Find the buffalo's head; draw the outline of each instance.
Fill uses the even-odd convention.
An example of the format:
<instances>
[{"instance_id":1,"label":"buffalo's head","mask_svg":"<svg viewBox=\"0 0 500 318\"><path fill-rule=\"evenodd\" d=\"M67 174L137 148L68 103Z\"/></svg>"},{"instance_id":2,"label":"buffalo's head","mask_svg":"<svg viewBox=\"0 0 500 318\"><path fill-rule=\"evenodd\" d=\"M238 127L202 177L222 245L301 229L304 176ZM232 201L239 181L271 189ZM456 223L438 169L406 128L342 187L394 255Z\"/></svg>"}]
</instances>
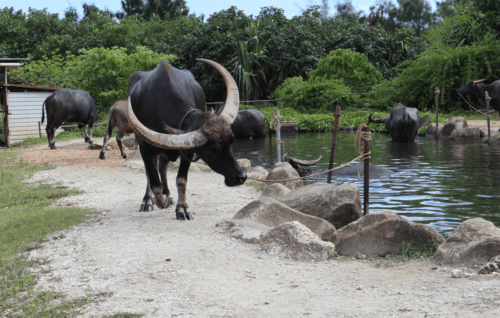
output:
<instances>
[{"instance_id":1,"label":"buffalo's head","mask_svg":"<svg viewBox=\"0 0 500 318\"><path fill-rule=\"evenodd\" d=\"M160 133L152 130L142 124L135 115L132 109L130 96L128 99L128 108L127 113L130 126L139 137L151 145L164 149L181 150L187 153L195 153L216 172L225 176L225 184L229 186L242 185L245 181L247 176L243 169L238 165L232 151L232 144L234 137L230 126L234 121L237 115L239 107L239 94L237 86L234 80L228 71L219 64L209 60L201 59L196 59L210 65L216 69L225 81L227 89L227 95L224 110L218 115L205 113L203 122L200 128L194 131L178 134L178 131L166 125L164 127L168 134Z\"/></svg>"},{"instance_id":2,"label":"buffalo's head","mask_svg":"<svg viewBox=\"0 0 500 318\"><path fill-rule=\"evenodd\" d=\"M470 81L464 86L459 89L457 89L457 93L467 95L473 95L477 94L483 83L483 82L487 80L488 79L483 79L479 80L472 80Z\"/></svg>"}]
</instances>

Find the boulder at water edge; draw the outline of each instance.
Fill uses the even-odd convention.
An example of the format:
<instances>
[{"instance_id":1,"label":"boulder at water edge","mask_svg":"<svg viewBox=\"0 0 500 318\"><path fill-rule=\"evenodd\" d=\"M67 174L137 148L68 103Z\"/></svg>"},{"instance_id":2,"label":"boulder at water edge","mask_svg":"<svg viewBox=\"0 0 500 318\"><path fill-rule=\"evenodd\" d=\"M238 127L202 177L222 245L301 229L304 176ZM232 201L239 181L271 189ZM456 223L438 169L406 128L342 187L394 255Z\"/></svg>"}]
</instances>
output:
<instances>
[{"instance_id":1,"label":"boulder at water edge","mask_svg":"<svg viewBox=\"0 0 500 318\"><path fill-rule=\"evenodd\" d=\"M324 242L314 233L309 228L296 221L284 223L274 228L271 228L262 233L260 237L260 245L262 249L281 258L303 261L324 261L328 260L329 255L333 255L335 250L335 245L330 242Z\"/></svg>"},{"instance_id":2,"label":"boulder at water edge","mask_svg":"<svg viewBox=\"0 0 500 318\"><path fill-rule=\"evenodd\" d=\"M486 262L492 258L500 254L500 228L497 228L493 223L480 218L475 218L464 221L456 228L443 244L441 244L434 255L433 262L446 266L456 266L460 265L467 266L474 265L478 262Z\"/></svg>"},{"instance_id":3,"label":"boulder at water edge","mask_svg":"<svg viewBox=\"0 0 500 318\"><path fill-rule=\"evenodd\" d=\"M337 186L324 183L316 183L295 189L277 200L288 206L303 213L326 220L335 226L337 230L356 220L361 217L361 202L358 188L353 184L347 183Z\"/></svg>"},{"instance_id":4,"label":"boulder at water edge","mask_svg":"<svg viewBox=\"0 0 500 318\"><path fill-rule=\"evenodd\" d=\"M288 188L292 190L299 187L303 186L302 180L295 178L300 178L298 172L287 162L279 162L274 164L273 169L269 173L266 179L267 181L274 180L280 180L295 179L297 180L283 182L279 182ZM274 183L270 182L264 182L263 185L262 191L266 191L267 187Z\"/></svg>"},{"instance_id":5,"label":"boulder at water edge","mask_svg":"<svg viewBox=\"0 0 500 318\"><path fill-rule=\"evenodd\" d=\"M391 211L387 211L378 213L369 214L335 232L333 240L337 248L338 254L355 257L360 254L375 256L400 253L403 242L410 242L413 249L418 249L432 240L442 243L444 239L436 230L427 225L412 222Z\"/></svg>"},{"instance_id":6,"label":"boulder at water edge","mask_svg":"<svg viewBox=\"0 0 500 318\"><path fill-rule=\"evenodd\" d=\"M430 123L428 129L426 133L426 136L429 138L435 137L436 126L435 123ZM439 123L438 126L438 136L441 135L444 124Z\"/></svg>"},{"instance_id":7,"label":"boulder at water edge","mask_svg":"<svg viewBox=\"0 0 500 318\"><path fill-rule=\"evenodd\" d=\"M260 198L262 199L265 198L269 198L278 199L289 193L291 190L279 183L274 183L266 187L266 191L262 191Z\"/></svg>"},{"instance_id":8,"label":"boulder at water edge","mask_svg":"<svg viewBox=\"0 0 500 318\"><path fill-rule=\"evenodd\" d=\"M440 136L449 137L450 137L455 130L457 130L468 127L467 121L462 117L452 117L454 118L449 118L443 127L442 132L441 130Z\"/></svg>"},{"instance_id":9,"label":"boulder at water edge","mask_svg":"<svg viewBox=\"0 0 500 318\"><path fill-rule=\"evenodd\" d=\"M298 221L307 227L321 238L325 239L330 237L335 231L335 227L325 220L313 216L307 215L291 208L271 198L266 198L251 202L240 210L233 218L233 220L249 220L271 227L277 226L283 223L294 221Z\"/></svg>"},{"instance_id":10,"label":"boulder at water edge","mask_svg":"<svg viewBox=\"0 0 500 318\"><path fill-rule=\"evenodd\" d=\"M455 140L479 139L481 138L481 130L477 127L469 127L465 128L454 130L450 136L450 139Z\"/></svg>"}]
</instances>

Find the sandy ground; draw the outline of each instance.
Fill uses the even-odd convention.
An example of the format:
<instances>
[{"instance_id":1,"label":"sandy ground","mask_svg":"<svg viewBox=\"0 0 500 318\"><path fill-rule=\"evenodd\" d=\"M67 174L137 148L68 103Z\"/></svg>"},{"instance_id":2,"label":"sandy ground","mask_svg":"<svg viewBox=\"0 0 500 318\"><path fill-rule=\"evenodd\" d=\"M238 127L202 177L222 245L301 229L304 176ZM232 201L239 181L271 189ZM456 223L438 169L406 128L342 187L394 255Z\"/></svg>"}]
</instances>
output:
<instances>
[{"instance_id":1,"label":"sandy ground","mask_svg":"<svg viewBox=\"0 0 500 318\"><path fill-rule=\"evenodd\" d=\"M37 289L62 293L71 297L101 295L99 300L83 307L83 317L97 317L123 312L142 314L148 317L497 317L500 310L500 279L491 275L483 275L457 279L451 278L450 269L436 266L426 259L414 260L394 266L387 266L383 260L336 259L320 263L283 260L262 251L259 246L233 239L214 225L219 222L230 218L244 206L259 197L260 193L250 186L229 188L224 185L223 177L213 172L189 172L188 197L195 221L185 222L175 220L174 208L146 213L137 213L145 190L146 178L144 173L122 167L123 159L115 158L108 151L105 162L98 159L99 150L87 151L83 141L57 143L58 150L50 151L41 146L24 152L24 160L37 164L56 163L57 169L37 172L29 181L57 183L84 191L81 195L61 199L55 204L63 206L69 203L98 211L93 219L70 230L51 235L41 248L30 252L29 258L49 258L50 264L32 269L40 275ZM175 193L175 175L169 173L169 188ZM61 234L65 237L57 240L51 238Z\"/></svg>"}]
</instances>

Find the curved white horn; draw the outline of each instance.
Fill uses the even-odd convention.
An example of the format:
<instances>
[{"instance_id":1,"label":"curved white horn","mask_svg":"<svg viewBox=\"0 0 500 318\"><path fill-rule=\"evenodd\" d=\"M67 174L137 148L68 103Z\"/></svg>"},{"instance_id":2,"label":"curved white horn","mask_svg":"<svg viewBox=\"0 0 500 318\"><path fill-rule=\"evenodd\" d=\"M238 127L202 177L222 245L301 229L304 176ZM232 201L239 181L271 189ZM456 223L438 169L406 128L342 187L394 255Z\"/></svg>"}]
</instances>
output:
<instances>
[{"instance_id":1,"label":"curved white horn","mask_svg":"<svg viewBox=\"0 0 500 318\"><path fill-rule=\"evenodd\" d=\"M216 69L223 78L225 82L227 90L227 95L225 104L224 108L222 112L219 116L223 116L231 125L233 123L238 113L239 105L239 93L238 88L233 78L229 72L225 68L219 64L211 60L198 58L196 60L207 64L211 66Z\"/></svg>"},{"instance_id":2,"label":"curved white horn","mask_svg":"<svg viewBox=\"0 0 500 318\"><path fill-rule=\"evenodd\" d=\"M481 83L489 79L487 78L483 78L485 79L478 80L474 80L471 82L476 83Z\"/></svg>"},{"instance_id":3,"label":"curved white horn","mask_svg":"<svg viewBox=\"0 0 500 318\"><path fill-rule=\"evenodd\" d=\"M150 144L157 147L167 149L175 149L179 150L184 149L189 149L201 146L207 142L207 137L199 131L195 131L178 135L158 133L146 127L138 120L133 111L131 106L130 95L128 99L127 116L129 121L129 125L136 134L138 136L145 141ZM167 126L167 128L171 128Z\"/></svg>"}]
</instances>

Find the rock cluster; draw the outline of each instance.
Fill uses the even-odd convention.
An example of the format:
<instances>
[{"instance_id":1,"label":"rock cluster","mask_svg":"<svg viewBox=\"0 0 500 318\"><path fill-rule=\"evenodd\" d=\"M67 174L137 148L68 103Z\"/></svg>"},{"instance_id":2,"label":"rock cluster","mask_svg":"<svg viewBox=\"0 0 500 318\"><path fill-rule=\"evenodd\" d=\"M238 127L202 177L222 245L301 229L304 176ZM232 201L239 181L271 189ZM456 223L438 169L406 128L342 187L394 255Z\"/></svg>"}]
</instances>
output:
<instances>
[{"instance_id":1,"label":"rock cluster","mask_svg":"<svg viewBox=\"0 0 500 318\"><path fill-rule=\"evenodd\" d=\"M449 118L445 124L438 124L438 137L445 139L457 140L480 139L483 134L479 128L475 127L468 127L467 121L462 117L452 117L454 118ZM435 123L429 125L427 132L427 137L432 139L435 135L436 127Z\"/></svg>"}]
</instances>

